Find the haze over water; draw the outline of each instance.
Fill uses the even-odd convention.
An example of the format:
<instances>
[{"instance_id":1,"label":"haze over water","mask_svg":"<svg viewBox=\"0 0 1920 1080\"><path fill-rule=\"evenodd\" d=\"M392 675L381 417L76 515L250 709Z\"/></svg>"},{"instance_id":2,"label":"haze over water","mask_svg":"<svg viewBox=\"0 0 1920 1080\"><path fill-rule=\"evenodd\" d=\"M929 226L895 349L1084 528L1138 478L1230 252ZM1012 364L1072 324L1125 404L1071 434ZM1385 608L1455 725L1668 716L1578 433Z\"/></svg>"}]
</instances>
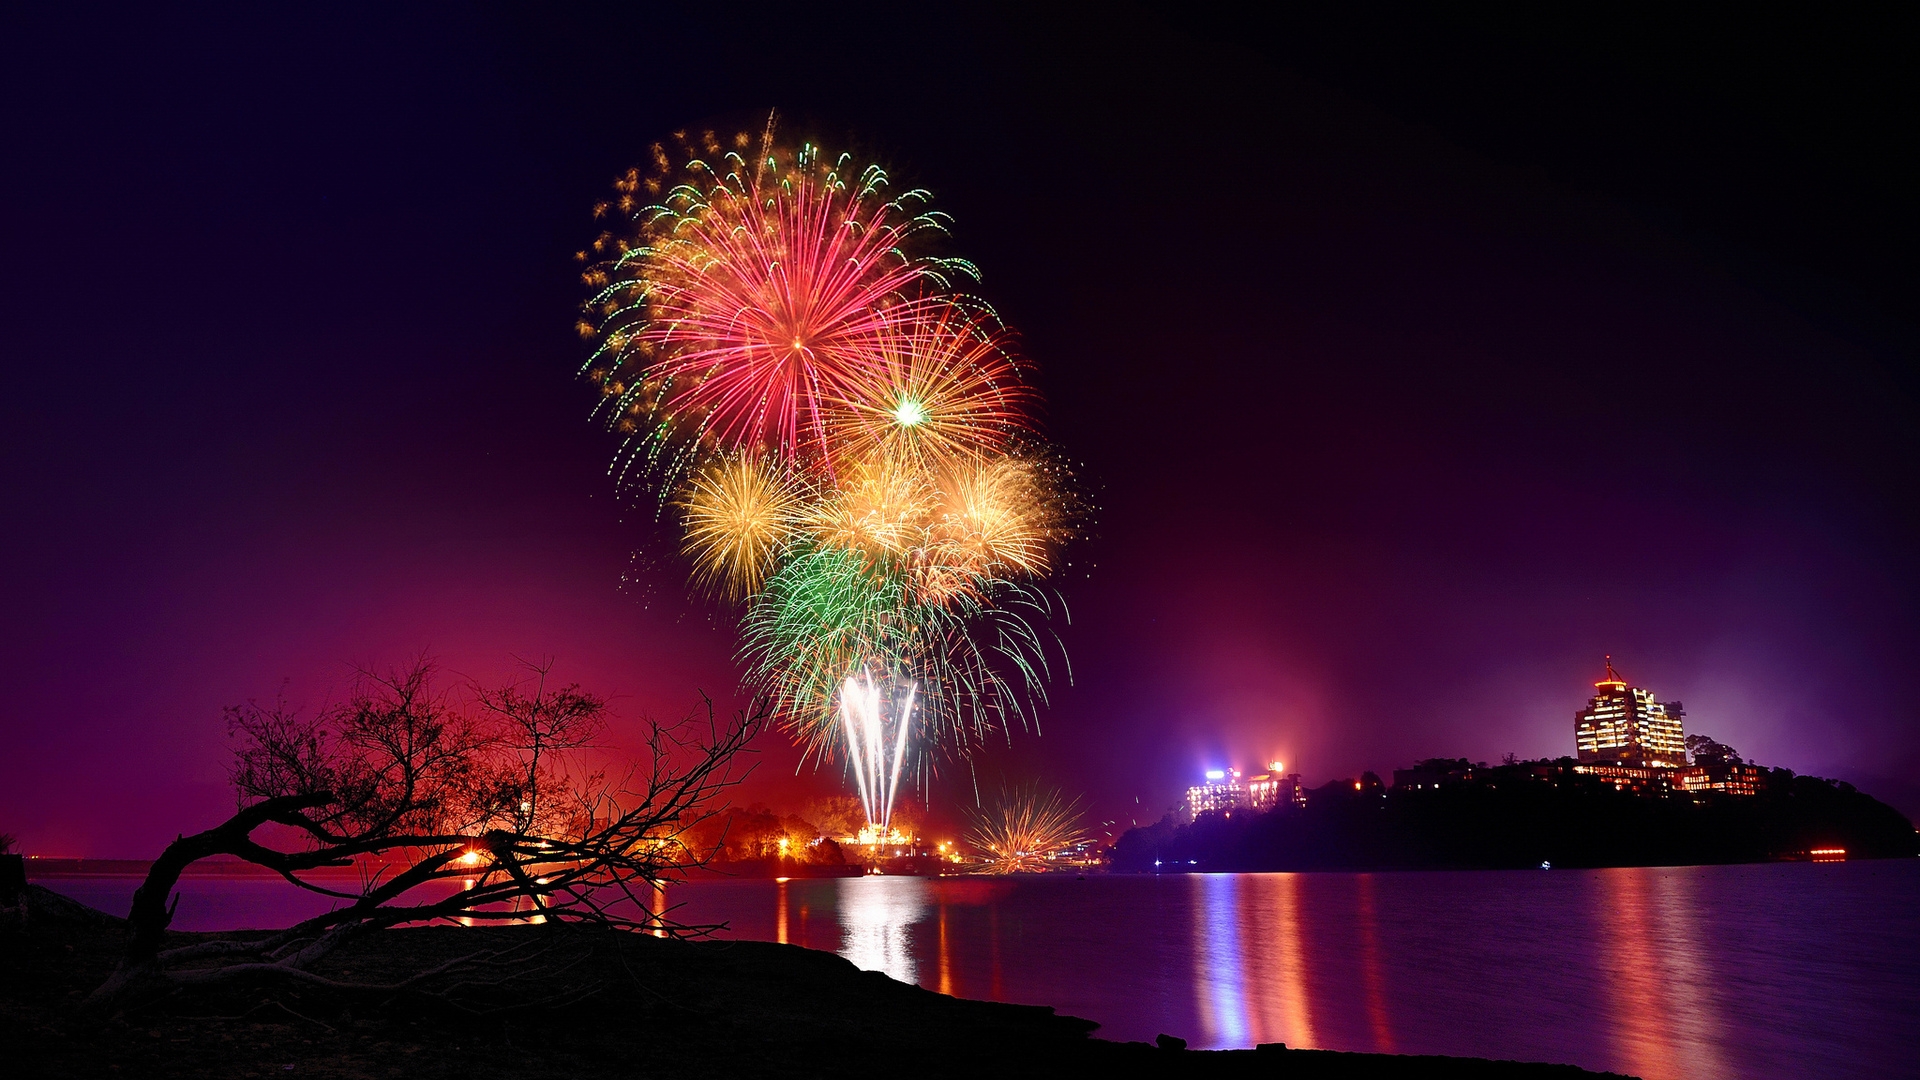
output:
<instances>
[{"instance_id":1,"label":"haze over water","mask_svg":"<svg viewBox=\"0 0 1920 1080\"><path fill-rule=\"evenodd\" d=\"M880 877L814 880L706 880L669 890L681 921L731 923L727 936L785 942L838 953L859 966L956 996L1045 1005L1099 1022L1102 1038L1146 1041L1163 1032L1187 1038L1195 1048L1247 1047L1264 1042L1337 1050L1443 1054L1559 1062L1647 1077L1907 1077L1920 1041L1920 860L1540 871L1046 877L1017 879ZM329 905L266 880L186 878L176 927L188 931L283 925ZM44 884L107 910L125 913L135 879L74 877Z\"/></svg>"}]
</instances>

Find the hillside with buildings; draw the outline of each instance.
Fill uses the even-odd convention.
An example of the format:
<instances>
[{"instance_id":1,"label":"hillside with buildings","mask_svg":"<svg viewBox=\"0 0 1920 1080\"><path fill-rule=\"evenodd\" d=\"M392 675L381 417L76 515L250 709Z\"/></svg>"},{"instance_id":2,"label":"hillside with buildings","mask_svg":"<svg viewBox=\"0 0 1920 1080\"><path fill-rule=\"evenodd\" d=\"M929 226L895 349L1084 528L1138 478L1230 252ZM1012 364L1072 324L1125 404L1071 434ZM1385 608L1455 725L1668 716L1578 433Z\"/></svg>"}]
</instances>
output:
<instances>
[{"instance_id":1,"label":"hillside with buildings","mask_svg":"<svg viewBox=\"0 0 1920 1080\"><path fill-rule=\"evenodd\" d=\"M1660 865L1907 856L1920 854L1920 835L1902 814L1848 784L1744 761L1735 750L1703 735L1685 735L1681 702L1659 702L1650 691L1627 684L1609 661L1592 699L1574 718L1575 754L1563 758L1489 763L1433 758L1394 771L1391 785L1372 772L1307 790L1298 775L1271 770L1247 777L1232 769L1215 770L1190 789L1183 811L1123 835L1114 847L1112 868L1124 872L1172 872L1325 869Z\"/></svg>"}]
</instances>

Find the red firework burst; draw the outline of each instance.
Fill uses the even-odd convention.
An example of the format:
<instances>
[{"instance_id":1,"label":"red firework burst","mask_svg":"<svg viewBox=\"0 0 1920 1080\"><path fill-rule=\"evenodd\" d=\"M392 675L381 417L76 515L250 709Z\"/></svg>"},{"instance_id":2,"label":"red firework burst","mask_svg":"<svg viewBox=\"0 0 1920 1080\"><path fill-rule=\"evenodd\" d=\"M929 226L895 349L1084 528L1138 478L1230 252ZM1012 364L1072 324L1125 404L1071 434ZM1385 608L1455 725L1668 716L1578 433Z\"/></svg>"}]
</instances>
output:
<instances>
[{"instance_id":1,"label":"red firework burst","mask_svg":"<svg viewBox=\"0 0 1920 1080\"><path fill-rule=\"evenodd\" d=\"M622 205L638 226L637 242L610 241L616 257L587 276L602 289L591 304L602 344L589 366L633 428L672 432L710 449L756 447L831 467L829 410L884 378L877 341L896 321L915 319L931 288L944 284L942 273L965 265L909 256L916 234L942 229L937 215L920 212L925 192L888 195L886 174L874 165L855 171L844 158L831 162L813 146L778 151L765 139L755 161L708 141L706 158L695 157L681 171L682 180L650 205L639 205L642 182L632 175L623 185ZM644 182L656 194L667 185L659 180Z\"/></svg>"}]
</instances>

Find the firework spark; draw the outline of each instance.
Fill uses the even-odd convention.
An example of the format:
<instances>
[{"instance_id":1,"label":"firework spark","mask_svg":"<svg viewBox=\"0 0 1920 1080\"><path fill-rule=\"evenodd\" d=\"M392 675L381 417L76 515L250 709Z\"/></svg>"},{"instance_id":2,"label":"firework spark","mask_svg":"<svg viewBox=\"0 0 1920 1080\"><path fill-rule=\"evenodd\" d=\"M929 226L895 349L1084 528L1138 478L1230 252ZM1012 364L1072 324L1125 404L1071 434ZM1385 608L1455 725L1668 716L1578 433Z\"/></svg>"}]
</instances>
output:
<instances>
[{"instance_id":1,"label":"firework spark","mask_svg":"<svg viewBox=\"0 0 1920 1080\"><path fill-rule=\"evenodd\" d=\"M913 681L919 688L918 742L962 748L1030 718L1034 704L1045 701L1050 636L1035 627L1052 613L1045 594L1006 580L969 578L964 594L941 603L920 598L908 574L844 548L826 547L797 553L782 563L750 603L743 621L742 655L748 664L747 683L769 696L784 728L813 754L846 752L833 698L844 672L882 661L896 679Z\"/></svg>"},{"instance_id":2,"label":"firework spark","mask_svg":"<svg viewBox=\"0 0 1920 1080\"><path fill-rule=\"evenodd\" d=\"M722 460L696 474L680 502L686 534L682 551L693 559L695 581L732 599L744 599L758 590L777 559L796 533L803 505L802 492L796 479L782 475L772 461L749 454Z\"/></svg>"},{"instance_id":3,"label":"firework spark","mask_svg":"<svg viewBox=\"0 0 1920 1080\"><path fill-rule=\"evenodd\" d=\"M853 394L840 399L829 413L830 433L841 452L862 458L878 454L918 461L925 467L940 467L1004 452L1016 437L1031 430L1036 395L1022 380L1008 348L1008 334L989 313L972 310L961 302L919 306L910 317L891 321L873 341L876 363Z\"/></svg>"},{"instance_id":4,"label":"firework spark","mask_svg":"<svg viewBox=\"0 0 1920 1080\"><path fill-rule=\"evenodd\" d=\"M949 549L975 566L1043 578L1050 569L1051 551L1067 534L1069 513L1065 508L1066 499L1045 469L1030 461L1010 456L964 464L948 473L940 487L943 503L940 519L932 528L939 546Z\"/></svg>"},{"instance_id":5,"label":"firework spark","mask_svg":"<svg viewBox=\"0 0 1920 1080\"><path fill-rule=\"evenodd\" d=\"M849 758L868 821L884 837L890 830L892 806L899 786L911 725L917 687L909 682L904 699L893 718L891 732L887 732L886 707L891 696L883 685L876 685L870 672L863 670L858 678L850 676L844 680L840 694L840 711Z\"/></svg>"},{"instance_id":6,"label":"firework spark","mask_svg":"<svg viewBox=\"0 0 1920 1080\"><path fill-rule=\"evenodd\" d=\"M1042 789L1038 783L1003 791L996 802L974 814L967 840L979 854L981 871L991 874L1005 874L1043 872L1051 868L1049 858L1087 839L1081 825L1079 800L1064 801L1059 789Z\"/></svg>"},{"instance_id":7,"label":"firework spark","mask_svg":"<svg viewBox=\"0 0 1920 1080\"><path fill-rule=\"evenodd\" d=\"M748 687L769 697L784 726L813 756L845 756L872 814L886 818L908 752L937 746L963 754L980 740L1028 722L1044 695L1058 640L1042 630L1053 608L1041 585L1078 518L1070 475L1040 444L1034 417L1038 401L1012 348L1013 334L984 302L956 291L956 282L979 277L969 263L928 253L947 225L924 190L894 191L884 170L804 144L777 143L771 123L760 137L679 136L676 150L656 145L651 173L630 172L596 213L612 222L582 259L591 293L578 328L595 346L583 369L603 391L601 413L624 438L614 466L620 478L654 485L679 513L695 585L742 603L741 652ZM887 738L875 744L879 686L911 688Z\"/></svg>"},{"instance_id":8,"label":"firework spark","mask_svg":"<svg viewBox=\"0 0 1920 1080\"><path fill-rule=\"evenodd\" d=\"M1052 550L1070 534L1071 500L1043 463L1008 456L962 460L937 473L929 470L926 459L878 451L849 465L806 514L803 526L818 544L858 551L872 564L907 573L922 602L946 602L965 594L977 601L986 597L977 584L1009 578L1041 578L1050 570Z\"/></svg>"},{"instance_id":9,"label":"firework spark","mask_svg":"<svg viewBox=\"0 0 1920 1080\"><path fill-rule=\"evenodd\" d=\"M854 462L844 470L830 495L811 508L806 525L820 543L861 552L871 563L900 559L921 540L937 504L937 494L925 473L912 463L888 454L876 454Z\"/></svg>"},{"instance_id":10,"label":"firework spark","mask_svg":"<svg viewBox=\"0 0 1920 1080\"><path fill-rule=\"evenodd\" d=\"M712 448L754 448L831 466L828 413L839 402L863 399L888 376L882 351L875 346L904 321L927 318L950 301L924 298L972 268L963 262L910 256L922 234L944 232L944 216L925 210L929 195L919 189L891 196L885 171L827 155L816 146L776 147L770 129L751 161L745 156L746 136L724 153L716 140L682 150L687 163L673 170L665 149L656 147L656 165L679 183L630 175L619 184L615 206L633 225L630 236L603 235L595 247L607 259L585 275L595 288L581 330L600 343L585 367L605 391L614 423L638 436L629 453L672 470Z\"/></svg>"}]
</instances>

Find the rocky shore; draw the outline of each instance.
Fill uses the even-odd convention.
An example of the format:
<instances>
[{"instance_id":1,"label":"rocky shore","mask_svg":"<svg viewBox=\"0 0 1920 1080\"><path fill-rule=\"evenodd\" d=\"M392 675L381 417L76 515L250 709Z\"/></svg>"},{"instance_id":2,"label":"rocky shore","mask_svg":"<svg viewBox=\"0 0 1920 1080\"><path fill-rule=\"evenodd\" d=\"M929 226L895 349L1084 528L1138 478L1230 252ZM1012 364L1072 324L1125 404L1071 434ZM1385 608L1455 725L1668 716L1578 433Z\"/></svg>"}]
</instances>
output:
<instances>
[{"instance_id":1,"label":"rocky shore","mask_svg":"<svg viewBox=\"0 0 1920 1080\"><path fill-rule=\"evenodd\" d=\"M860 970L832 954L772 943L675 941L607 931L536 927L402 929L373 934L332 954L315 974L356 989L314 984L231 984L155 1001L112 1015L91 1014L80 1003L112 968L125 933L119 920L32 886L24 909L0 924L0 1047L22 1075L76 1077L394 1077L481 1080L509 1077L852 1077L894 1072L907 1076L1152 1075L1156 1076L1569 1078L1598 1075L1567 1066L1478 1060L1293 1050L1189 1051L1169 1037L1158 1046L1093 1038L1097 1024L1045 1008L956 999ZM487 959L401 991L373 990L478 951ZM181 942L220 936L179 934Z\"/></svg>"}]
</instances>

